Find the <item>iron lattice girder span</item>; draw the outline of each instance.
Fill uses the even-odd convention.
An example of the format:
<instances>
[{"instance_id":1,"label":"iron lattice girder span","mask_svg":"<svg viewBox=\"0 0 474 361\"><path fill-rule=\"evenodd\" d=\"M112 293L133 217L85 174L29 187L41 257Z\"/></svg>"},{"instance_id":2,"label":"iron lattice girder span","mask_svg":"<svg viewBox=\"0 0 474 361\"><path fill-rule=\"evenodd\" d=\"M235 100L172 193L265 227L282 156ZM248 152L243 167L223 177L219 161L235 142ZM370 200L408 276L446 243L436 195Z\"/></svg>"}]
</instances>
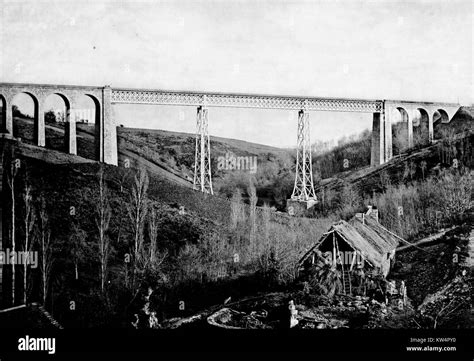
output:
<instances>
[{"instance_id":1,"label":"iron lattice girder span","mask_svg":"<svg viewBox=\"0 0 474 361\"><path fill-rule=\"evenodd\" d=\"M210 93L178 92L153 90L112 89L112 102L119 104L149 104L166 105L189 106L197 106L204 105L210 107L233 107L248 108L271 109L304 110L325 111L360 112L372 113L377 112L383 111L383 100L370 100L331 98L298 97L242 94Z\"/></svg>"}]
</instances>

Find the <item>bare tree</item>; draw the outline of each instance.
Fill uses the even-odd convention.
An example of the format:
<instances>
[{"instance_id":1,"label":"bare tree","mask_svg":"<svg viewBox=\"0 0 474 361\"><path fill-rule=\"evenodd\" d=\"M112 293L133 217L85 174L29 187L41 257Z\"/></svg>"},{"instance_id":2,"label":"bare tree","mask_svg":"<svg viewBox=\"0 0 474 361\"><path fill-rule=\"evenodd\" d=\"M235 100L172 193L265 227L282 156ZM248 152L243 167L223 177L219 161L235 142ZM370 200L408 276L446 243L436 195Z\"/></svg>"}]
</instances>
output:
<instances>
[{"instance_id":1,"label":"bare tree","mask_svg":"<svg viewBox=\"0 0 474 361\"><path fill-rule=\"evenodd\" d=\"M15 178L18 172L20 165L20 159L16 159L11 162L10 166L9 173L7 173L7 182L9 187L11 191L11 229L10 237L11 241L11 251L13 255L16 250L16 241L15 236L16 232L15 227ZM16 304L15 303L15 295L16 291L15 286L15 263L12 266L12 305Z\"/></svg>"},{"instance_id":2,"label":"bare tree","mask_svg":"<svg viewBox=\"0 0 474 361\"><path fill-rule=\"evenodd\" d=\"M150 207L148 226L149 235L150 243L150 262L152 265L155 263L156 259L157 244L158 230L158 223L156 211L154 207Z\"/></svg>"},{"instance_id":3,"label":"bare tree","mask_svg":"<svg viewBox=\"0 0 474 361\"><path fill-rule=\"evenodd\" d=\"M259 243L258 248L258 254L260 255L259 262L259 266L264 272L268 271L272 248L270 237L270 229L271 209L268 204L264 203L260 216L261 223L261 227Z\"/></svg>"},{"instance_id":4,"label":"bare tree","mask_svg":"<svg viewBox=\"0 0 474 361\"><path fill-rule=\"evenodd\" d=\"M256 208L258 199L255 186L254 185L252 181L251 180L247 191L249 196L250 206L250 239L252 247L253 248L254 248L255 244L256 222ZM252 248L252 253L256 250Z\"/></svg>"},{"instance_id":5,"label":"bare tree","mask_svg":"<svg viewBox=\"0 0 474 361\"><path fill-rule=\"evenodd\" d=\"M149 254L149 264L152 268L156 270L163 262L167 255L166 252L161 254L158 250L157 244L159 227L158 226L158 216L155 208L152 205L148 214L148 233L150 241Z\"/></svg>"},{"instance_id":6,"label":"bare tree","mask_svg":"<svg viewBox=\"0 0 474 361\"><path fill-rule=\"evenodd\" d=\"M456 145L456 132L454 128L448 127L442 127L439 132L441 137L441 141L440 141L438 146L441 151L441 161L445 163L451 163L452 159L456 157L457 153Z\"/></svg>"},{"instance_id":7,"label":"bare tree","mask_svg":"<svg viewBox=\"0 0 474 361\"><path fill-rule=\"evenodd\" d=\"M144 168L140 168L139 172L135 175L134 183L131 190L129 203L127 206L129 216L132 223L132 229L134 234L133 253L133 264L132 285L135 281L135 278L138 266L141 261L141 256L143 249L143 245L144 223L146 218L148 207L148 202L147 193L149 181L147 172Z\"/></svg>"},{"instance_id":8,"label":"bare tree","mask_svg":"<svg viewBox=\"0 0 474 361\"><path fill-rule=\"evenodd\" d=\"M407 127L406 123L401 122L403 123L400 123L392 124L392 142L394 150L394 152L397 152L399 156L401 154L408 149L408 134Z\"/></svg>"},{"instance_id":9,"label":"bare tree","mask_svg":"<svg viewBox=\"0 0 474 361\"><path fill-rule=\"evenodd\" d=\"M422 173L423 180L425 180L425 172L427 168L427 162L424 160L422 160L420 164L420 166Z\"/></svg>"},{"instance_id":10,"label":"bare tree","mask_svg":"<svg viewBox=\"0 0 474 361\"><path fill-rule=\"evenodd\" d=\"M407 160L405 163L403 174L403 179L404 181L408 181L408 179L413 180L413 178L416 173L416 164L412 161L408 162Z\"/></svg>"},{"instance_id":11,"label":"bare tree","mask_svg":"<svg viewBox=\"0 0 474 361\"><path fill-rule=\"evenodd\" d=\"M348 210L353 210L359 206L361 202L361 198L359 190L357 186L353 184L346 182L342 191L340 202L341 204L340 203L341 208L345 208L346 207L350 209Z\"/></svg>"},{"instance_id":12,"label":"bare tree","mask_svg":"<svg viewBox=\"0 0 474 361\"><path fill-rule=\"evenodd\" d=\"M32 246L32 234L36 219L34 208L32 200L31 186L26 183L25 188L23 195L24 211L24 227L25 235L23 265L23 303L26 304L27 300L28 287L27 284L27 272L29 261L29 257Z\"/></svg>"},{"instance_id":13,"label":"bare tree","mask_svg":"<svg viewBox=\"0 0 474 361\"><path fill-rule=\"evenodd\" d=\"M104 292L107 273L108 259L110 251L110 242L107 233L109 226L111 215L111 210L109 202L107 185L105 184L103 168L101 167L99 171L99 184L96 208L96 224L98 232L98 243L99 251L100 269L101 291Z\"/></svg>"},{"instance_id":14,"label":"bare tree","mask_svg":"<svg viewBox=\"0 0 474 361\"><path fill-rule=\"evenodd\" d=\"M41 195L40 200L39 214L37 228L38 235L37 238L41 252L41 260L40 264L42 293L43 305L46 305L47 294L48 294L50 284L51 272L54 261L53 254L53 250L51 242L51 236L45 200Z\"/></svg>"},{"instance_id":15,"label":"bare tree","mask_svg":"<svg viewBox=\"0 0 474 361\"><path fill-rule=\"evenodd\" d=\"M231 225L233 229L235 229L240 221L242 220L244 216L243 214L244 210L242 202L242 196L240 188L237 187L234 191L231 200Z\"/></svg>"},{"instance_id":16,"label":"bare tree","mask_svg":"<svg viewBox=\"0 0 474 361\"><path fill-rule=\"evenodd\" d=\"M72 228L72 232L69 238L70 244L71 255L74 263L75 279L78 280L79 278L79 270L78 270L80 262L85 258L85 251L87 247L86 238L86 232L79 227L76 223L73 223Z\"/></svg>"},{"instance_id":17,"label":"bare tree","mask_svg":"<svg viewBox=\"0 0 474 361\"><path fill-rule=\"evenodd\" d=\"M379 174L380 180L380 184L382 191L384 191L390 187L391 183L391 178L387 170L382 170Z\"/></svg>"}]
</instances>

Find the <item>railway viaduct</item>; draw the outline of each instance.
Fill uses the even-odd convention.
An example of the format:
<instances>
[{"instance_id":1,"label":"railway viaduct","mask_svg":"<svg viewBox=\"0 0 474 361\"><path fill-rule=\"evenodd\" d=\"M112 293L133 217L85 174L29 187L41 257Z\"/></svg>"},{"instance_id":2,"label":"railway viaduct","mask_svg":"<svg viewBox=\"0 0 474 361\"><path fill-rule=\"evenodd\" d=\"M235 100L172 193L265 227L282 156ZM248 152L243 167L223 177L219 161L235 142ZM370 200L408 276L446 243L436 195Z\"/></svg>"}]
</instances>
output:
<instances>
[{"instance_id":1,"label":"railway viaduct","mask_svg":"<svg viewBox=\"0 0 474 361\"><path fill-rule=\"evenodd\" d=\"M196 150L194 188L204 192L212 193L209 137L207 128L209 109L213 107L231 107L292 110L298 113L297 159L295 185L292 199L296 201L310 201L315 199L312 177L311 160L311 147L309 129L309 111L359 112L373 113L371 160L371 167L382 164L392 159L392 125L397 119L403 121L404 136L408 147L413 146L414 140L413 131L415 122L420 126L425 139L421 140L427 144L433 142L434 122L449 122L460 107L460 104L448 103L407 101L403 100L375 100L246 94L240 94L113 88L106 86L101 87L42 84L0 83L0 104L2 110L0 136L14 138L13 129L13 98L20 93L25 93L32 98L34 105L34 140L37 146L45 147L45 102L49 95L56 94L64 100L66 110L65 121L65 149L68 153L77 154L75 118L71 115L77 107L78 98L85 95L91 99L95 106L95 128L96 160L114 165L118 165L117 137L112 104L144 104L190 106L197 108Z\"/></svg>"}]
</instances>

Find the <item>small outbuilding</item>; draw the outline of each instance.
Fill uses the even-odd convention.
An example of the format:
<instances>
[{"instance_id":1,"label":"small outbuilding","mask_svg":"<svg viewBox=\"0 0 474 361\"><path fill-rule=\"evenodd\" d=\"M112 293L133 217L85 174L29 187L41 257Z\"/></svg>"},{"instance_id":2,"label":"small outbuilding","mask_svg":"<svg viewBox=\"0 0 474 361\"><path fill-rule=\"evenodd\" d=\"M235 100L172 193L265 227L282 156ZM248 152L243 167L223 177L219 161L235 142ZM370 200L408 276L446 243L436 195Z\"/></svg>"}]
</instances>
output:
<instances>
[{"instance_id":1,"label":"small outbuilding","mask_svg":"<svg viewBox=\"0 0 474 361\"><path fill-rule=\"evenodd\" d=\"M358 213L353 218L348 221L340 221L332 225L331 227L299 261L299 270L303 270L314 265L316 257L322 256L328 261L334 263L342 275L343 288L345 293L351 293L351 285L352 273L356 271L369 269L374 270L386 277L394 261L396 249L402 239L381 225L378 220L378 210L369 206L367 213Z\"/></svg>"}]
</instances>

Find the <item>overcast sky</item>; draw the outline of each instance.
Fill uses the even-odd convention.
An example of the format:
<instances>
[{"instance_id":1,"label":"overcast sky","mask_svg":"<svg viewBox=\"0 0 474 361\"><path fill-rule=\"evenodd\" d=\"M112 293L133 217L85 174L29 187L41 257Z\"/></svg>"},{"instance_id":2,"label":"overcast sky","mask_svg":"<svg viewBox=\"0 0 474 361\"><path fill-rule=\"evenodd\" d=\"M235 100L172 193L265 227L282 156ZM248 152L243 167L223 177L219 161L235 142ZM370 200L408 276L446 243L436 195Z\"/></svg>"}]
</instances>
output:
<instances>
[{"instance_id":1,"label":"overcast sky","mask_svg":"<svg viewBox=\"0 0 474 361\"><path fill-rule=\"evenodd\" d=\"M174 1L26 1L0 0L0 82L48 83L187 90L380 99L396 99L457 102L468 104L473 103L473 13L471 1ZM294 145L296 141L296 112L212 108L209 113L211 134L242 139L278 146ZM115 105L117 123L131 126L194 132L196 109L157 106ZM311 112L311 138L327 140L359 132L371 125L371 114Z\"/></svg>"}]
</instances>

